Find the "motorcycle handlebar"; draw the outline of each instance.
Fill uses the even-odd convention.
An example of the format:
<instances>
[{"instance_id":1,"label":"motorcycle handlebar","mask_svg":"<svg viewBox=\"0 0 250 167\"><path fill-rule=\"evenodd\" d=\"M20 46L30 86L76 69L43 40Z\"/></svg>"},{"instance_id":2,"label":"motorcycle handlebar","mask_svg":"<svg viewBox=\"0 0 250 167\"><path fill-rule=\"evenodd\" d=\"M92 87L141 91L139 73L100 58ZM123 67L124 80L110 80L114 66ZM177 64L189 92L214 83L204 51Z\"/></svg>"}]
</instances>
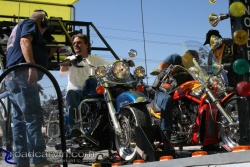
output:
<instances>
[{"instance_id":1,"label":"motorcycle handlebar","mask_svg":"<svg viewBox=\"0 0 250 167\"><path fill-rule=\"evenodd\" d=\"M73 60L66 61L59 64L59 65L64 66L70 66L72 65L77 68L85 67L81 65L78 65L77 61L74 61L77 59L73 59Z\"/></svg>"},{"instance_id":2,"label":"motorcycle handlebar","mask_svg":"<svg viewBox=\"0 0 250 167\"><path fill-rule=\"evenodd\" d=\"M66 59L61 63L58 65L65 66L69 66L73 65L75 67L80 68L85 66L81 66L77 64L80 63L83 59L81 55L77 55L76 54L75 59L69 60L71 59Z\"/></svg>"},{"instance_id":3,"label":"motorcycle handlebar","mask_svg":"<svg viewBox=\"0 0 250 167\"><path fill-rule=\"evenodd\" d=\"M230 63L224 63L223 65L223 69L231 69L232 68L232 64Z\"/></svg>"}]
</instances>

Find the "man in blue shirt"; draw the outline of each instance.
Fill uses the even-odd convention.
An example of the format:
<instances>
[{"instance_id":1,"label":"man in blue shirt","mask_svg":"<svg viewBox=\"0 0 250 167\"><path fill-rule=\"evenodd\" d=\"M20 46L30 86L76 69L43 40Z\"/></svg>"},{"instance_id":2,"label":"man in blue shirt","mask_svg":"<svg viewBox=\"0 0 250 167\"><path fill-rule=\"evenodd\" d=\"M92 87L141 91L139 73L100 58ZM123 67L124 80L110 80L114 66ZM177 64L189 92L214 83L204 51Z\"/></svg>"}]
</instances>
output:
<instances>
[{"instance_id":1,"label":"man in blue shirt","mask_svg":"<svg viewBox=\"0 0 250 167\"><path fill-rule=\"evenodd\" d=\"M162 91L158 90L155 95L154 100L157 105L160 109L161 115L160 126L164 133L167 137L170 141L171 140L171 136L173 125L172 119L173 101L172 96ZM198 63L199 61L199 56L197 52L198 51L193 50L189 50L184 53L183 57L176 53L170 55L166 57L164 61L161 62L158 66L158 70L161 70L159 71L166 69L171 65L178 65L183 66L191 60L192 62L192 59L190 59L190 60L185 57L186 53L187 53L197 60ZM185 76L185 77L181 75L182 76L178 77L175 78L178 85L187 81L191 79L191 80L194 78L189 78L189 75ZM159 84L155 84L155 86L157 85ZM158 79L159 81L159 78L155 78Z\"/></svg>"},{"instance_id":2,"label":"man in blue shirt","mask_svg":"<svg viewBox=\"0 0 250 167\"><path fill-rule=\"evenodd\" d=\"M41 80L43 75L36 68L26 68L20 69L21 68L10 73L5 79L6 88L13 106L12 118L13 124L12 131L13 129L14 161L17 162L17 167L41 166L45 166L49 163L45 156L37 156L40 155L44 155L46 147L42 134L43 112L40 101L39 92L41 88L37 81ZM14 27L8 41L6 58L7 62L6 67L9 68L20 63L27 63L38 64L46 68L47 66L47 60L46 45L42 35L49 25L46 12L42 10L36 10L31 14L30 18L20 22ZM19 155L24 155L28 153L34 153L28 156L15 156L15 153L19 153Z\"/></svg>"},{"instance_id":3,"label":"man in blue shirt","mask_svg":"<svg viewBox=\"0 0 250 167\"><path fill-rule=\"evenodd\" d=\"M158 107L159 106L161 110L161 119L160 126L164 133L168 138L170 141L172 129L172 111L173 105L172 96L164 92L158 91L157 91L155 95L155 99L154 99ZM160 71L167 68L172 64L173 65L182 65L182 59L180 55L175 53L166 57L164 61L161 62L158 66L158 70L160 70Z\"/></svg>"}]
</instances>

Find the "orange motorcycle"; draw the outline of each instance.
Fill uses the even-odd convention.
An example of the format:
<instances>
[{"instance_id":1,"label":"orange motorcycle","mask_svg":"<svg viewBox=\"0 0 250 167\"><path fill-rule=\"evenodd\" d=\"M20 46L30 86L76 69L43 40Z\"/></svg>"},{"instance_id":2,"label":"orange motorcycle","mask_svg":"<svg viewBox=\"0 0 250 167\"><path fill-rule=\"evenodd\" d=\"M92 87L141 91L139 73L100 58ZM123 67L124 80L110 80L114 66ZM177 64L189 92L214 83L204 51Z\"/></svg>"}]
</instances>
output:
<instances>
[{"instance_id":1,"label":"orange motorcycle","mask_svg":"<svg viewBox=\"0 0 250 167\"><path fill-rule=\"evenodd\" d=\"M173 65L166 69L161 71L154 70L150 75L156 75L155 86L155 91L161 91L169 94L172 96L174 104L172 113L173 117L173 130L171 140L172 145L178 147L199 145L204 146L219 144L229 151L236 146L237 146L240 138L239 131L238 110L236 93L227 89L227 78L223 66L216 61L215 56L203 45L195 41L188 41L185 45L186 51L182 58L183 66ZM154 123L159 124L160 122L160 110L156 103L153 100L148 106ZM198 60L193 57L190 50L196 50L199 56ZM211 61L211 65L208 65L208 60ZM193 46L190 48L186 46Z\"/></svg>"}]
</instances>

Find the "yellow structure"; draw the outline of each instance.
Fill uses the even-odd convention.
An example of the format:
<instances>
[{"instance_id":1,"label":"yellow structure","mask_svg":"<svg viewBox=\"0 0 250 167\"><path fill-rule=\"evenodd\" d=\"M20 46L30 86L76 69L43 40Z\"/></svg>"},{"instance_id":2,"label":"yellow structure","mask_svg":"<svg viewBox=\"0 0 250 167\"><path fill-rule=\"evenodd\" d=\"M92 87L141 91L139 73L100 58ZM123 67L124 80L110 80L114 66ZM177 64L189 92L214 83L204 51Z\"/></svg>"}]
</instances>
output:
<instances>
[{"instance_id":1,"label":"yellow structure","mask_svg":"<svg viewBox=\"0 0 250 167\"><path fill-rule=\"evenodd\" d=\"M74 15L73 17L74 12L74 8L73 4L77 2L79 0L19 0L0 0L0 9L1 13L0 15L14 16L21 17L29 17L32 12L36 9L41 9L45 10L48 14L48 17L61 17L65 20L74 20ZM10 19L12 18L0 18L0 21L14 21Z\"/></svg>"},{"instance_id":2,"label":"yellow structure","mask_svg":"<svg viewBox=\"0 0 250 167\"><path fill-rule=\"evenodd\" d=\"M7 27L11 28L19 22L29 17L32 12L36 9L41 9L46 11L48 15L48 19L52 20L51 21L51 27L53 27L52 33L50 29L51 34L57 42L62 44L53 44L57 46L55 47L57 48L61 48L59 47L64 46L65 40L70 41L70 37L68 33L68 29L72 31L72 26L69 22L68 24L64 22L64 23L61 21L75 21L75 12L76 14L75 7L72 5L78 1L79 0L0 0L0 27ZM60 55L58 61L62 61L65 57L65 55ZM0 44L4 46L4 43Z\"/></svg>"}]
</instances>

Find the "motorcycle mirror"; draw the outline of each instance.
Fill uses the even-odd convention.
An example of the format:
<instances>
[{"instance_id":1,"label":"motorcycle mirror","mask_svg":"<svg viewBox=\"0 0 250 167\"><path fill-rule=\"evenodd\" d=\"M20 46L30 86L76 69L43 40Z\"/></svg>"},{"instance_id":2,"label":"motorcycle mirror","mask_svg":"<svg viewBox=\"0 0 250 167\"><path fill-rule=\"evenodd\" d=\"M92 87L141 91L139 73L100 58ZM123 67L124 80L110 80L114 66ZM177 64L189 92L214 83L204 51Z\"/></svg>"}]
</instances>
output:
<instances>
[{"instance_id":1,"label":"motorcycle mirror","mask_svg":"<svg viewBox=\"0 0 250 167\"><path fill-rule=\"evenodd\" d=\"M153 70L150 72L150 75L156 76L156 75L160 74L160 71L157 69Z\"/></svg>"},{"instance_id":2,"label":"motorcycle mirror","mask_svg":"<svg viewBox=\"0 0 250 167\"><path fill-rule=\"evenodd\" d=\"M129 57L132 58L137 56L137 51L133 49L130 49L128 52Z\"/></svg>"},{"instance_id":3,"label":"motorcycle mirror","mask_svg":"<svg viewBox=\"0 0 250 167\"><path fill-rule=\"evenodd\" d=\"M62 55L69 56L73 55L73 51L72 51L71 47L67 46L62 46L64 47L61 47L58 49L60 54Z\"/></svg>"},{"instance_id":4,"label":"motorcycle mirror","mask_svg":"<svg viewBox=\"0 0 250 167\"><path fill-rule=\"evenodd\" d=\"M210 0L208 1L212 4L214 4L218 1L216 0Z\"/></svg>"}]
</instances>

